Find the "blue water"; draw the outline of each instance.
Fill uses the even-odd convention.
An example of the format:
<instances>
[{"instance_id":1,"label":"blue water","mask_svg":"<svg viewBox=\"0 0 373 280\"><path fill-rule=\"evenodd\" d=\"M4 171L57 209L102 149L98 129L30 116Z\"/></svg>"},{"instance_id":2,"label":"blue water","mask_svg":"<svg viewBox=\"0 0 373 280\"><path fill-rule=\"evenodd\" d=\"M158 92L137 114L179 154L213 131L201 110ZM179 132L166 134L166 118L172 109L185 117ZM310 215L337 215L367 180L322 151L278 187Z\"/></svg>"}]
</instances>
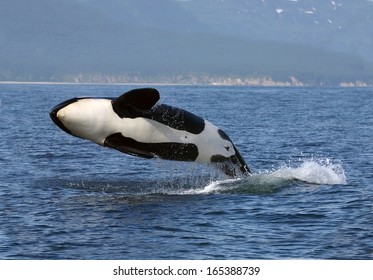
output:
<instances>
[{"instance_id":1,"label":"blue water","mask_svg":"<svg viewBox=\"0 0 373 280\"><path fill-rule=\"evenodd\" d=\"M202 165L135 158L66 134L51 122L48 113L51 108L62 101L77 96L115 96L135 87L119 85L21 85L1 84L0 90L0 259L289 259L373 259L373 88L271 88L200 86L157 86L161 93L161 102L189 110L211 121L229 134L254 173L253 177L234 180L226 178L216 170Z\"/></svg>"}]
</instances>

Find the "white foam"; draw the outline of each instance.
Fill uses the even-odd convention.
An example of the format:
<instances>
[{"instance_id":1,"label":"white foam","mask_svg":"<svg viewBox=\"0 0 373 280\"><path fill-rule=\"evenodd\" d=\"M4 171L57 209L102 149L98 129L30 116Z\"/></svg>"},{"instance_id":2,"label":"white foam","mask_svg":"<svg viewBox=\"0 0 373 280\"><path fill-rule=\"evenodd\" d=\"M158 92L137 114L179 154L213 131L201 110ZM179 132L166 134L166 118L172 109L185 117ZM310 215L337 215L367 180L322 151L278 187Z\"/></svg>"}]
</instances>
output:
<instances>
[{"instance_id":1,"label":"white foam","mask_svg":"<svg viewBox=\"0 0 373 280\"><path fill-rule=\"evenodd\" d=\"M347 179L343 168L341 164L334 164L328 159L323 159L321 160L309 160L302 162L299 167L294 167L284 166L270 174L272 176L285 179L294 179L309 183L316 184L325 184L329 185L342 184L346 184Z\"/></svg>"},{"instance_id":2,"label":"white foam","mask_svg":"<svg viewBox=\"0 0 373 280\"><path fill-rule=\"evenodd\" d=\"M238 178L236 179L217 180L211 182L207 185L202 188L194 189L187 190L182 193L185 194L190 194L188 195L197 194L208 194L216 192L220 192L224 190L226 188L230 188L226 186L225 185L236 182L242 179Z\"/></svg>"}]
</instances>

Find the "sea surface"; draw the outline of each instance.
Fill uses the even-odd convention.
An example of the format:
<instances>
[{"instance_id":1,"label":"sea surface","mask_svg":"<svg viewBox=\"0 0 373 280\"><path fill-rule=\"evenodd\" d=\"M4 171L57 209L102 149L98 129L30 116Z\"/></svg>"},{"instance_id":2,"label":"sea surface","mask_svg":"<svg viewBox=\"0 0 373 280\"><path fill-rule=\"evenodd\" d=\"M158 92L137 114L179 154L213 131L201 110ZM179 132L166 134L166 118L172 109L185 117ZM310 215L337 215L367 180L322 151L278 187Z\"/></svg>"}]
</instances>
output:
<instances>
[{"instance_id":1,"label":"sea surface","mask_svg":"<svg viewBox=\"0 0 373 280\"><path fill-rule=\"evenodd\" d=\"M211 167L197 164L145 159L130 156L66 134L50 120L49 111L57 104L69 98L80 96L115 97L140 85L84 85L0 84L0 259L373 259L373 88L317 88L198 86L156 86L161 93L161 102L186 109L207 119L227 132L252 170L253 177L230 179Z\"/></svg>"}]
</instances>

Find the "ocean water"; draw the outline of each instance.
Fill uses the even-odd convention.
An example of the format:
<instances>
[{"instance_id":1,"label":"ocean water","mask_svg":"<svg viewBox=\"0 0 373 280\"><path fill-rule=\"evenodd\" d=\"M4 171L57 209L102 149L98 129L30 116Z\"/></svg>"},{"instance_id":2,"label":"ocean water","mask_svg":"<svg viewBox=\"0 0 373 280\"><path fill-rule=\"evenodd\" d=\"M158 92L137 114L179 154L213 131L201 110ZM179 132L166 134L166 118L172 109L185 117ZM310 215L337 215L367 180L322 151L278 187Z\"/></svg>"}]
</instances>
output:
<instances>
[{"instance_id":1,"label":"ocean water","mask_svg":"<svg viewBox=\"0 0 373 280\"><path fill-rule=\"evenodd\" d=\"M186 109L209 120L226 131L238 148L253 172L253 177L229 179L216 170L204 165L135 158L69 135L55 126L49 117L50 108L65 100L77 96L103 96L114 97L139 86L119 85L48 85L0 84L0 259L373 259L373 88L285 88L194 86L157 86L161 93L161 102Z\"/></svg>"}]
</instances>

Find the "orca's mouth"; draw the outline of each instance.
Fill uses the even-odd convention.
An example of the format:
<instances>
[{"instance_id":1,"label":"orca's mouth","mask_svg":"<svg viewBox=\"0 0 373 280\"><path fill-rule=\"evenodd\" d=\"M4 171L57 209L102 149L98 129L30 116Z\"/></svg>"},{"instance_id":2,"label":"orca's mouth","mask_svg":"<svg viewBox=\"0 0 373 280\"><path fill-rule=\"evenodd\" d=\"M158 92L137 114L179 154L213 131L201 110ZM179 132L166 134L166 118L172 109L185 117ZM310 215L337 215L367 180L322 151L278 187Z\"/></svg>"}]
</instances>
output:
<instances>
[{"instance_id":1,"label":"orca's mouth","mask_svg":"<svg viewBox=\"0 0 373 280\"><path fill-rule=\"evenodd\" d=\"M72 98L74 99L70 99L59 104L52 109L49 114L54 123L61 129L67 133L72 134L61 121L58 117L58 111L67 106L79 100L79 98Z\"/></svg>"}]
</instances>

